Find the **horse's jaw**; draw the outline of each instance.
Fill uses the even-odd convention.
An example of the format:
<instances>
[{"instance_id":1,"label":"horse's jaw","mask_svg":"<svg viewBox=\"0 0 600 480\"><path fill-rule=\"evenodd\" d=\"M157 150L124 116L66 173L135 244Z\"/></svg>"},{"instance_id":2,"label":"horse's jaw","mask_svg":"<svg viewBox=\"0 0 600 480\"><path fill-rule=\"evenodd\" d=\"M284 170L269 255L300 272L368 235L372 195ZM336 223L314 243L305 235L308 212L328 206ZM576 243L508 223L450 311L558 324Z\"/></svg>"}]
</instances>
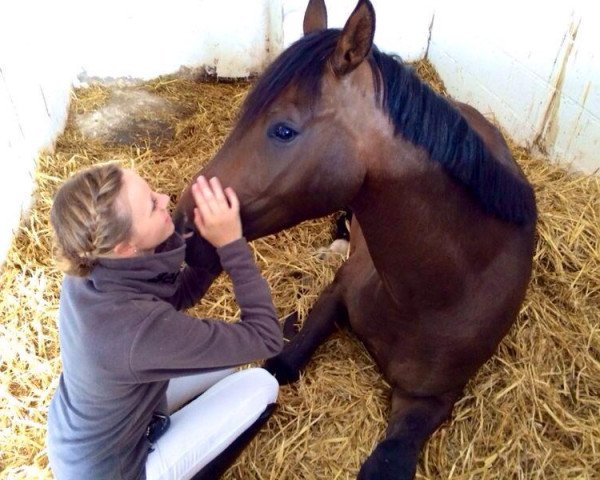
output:
<instances>
[{"instance_id":1,"label":"horse's jaw","mask_svg":"<svg viewBox=\"0 0 600 480\"><path fill-rule=\"evenodd\" d=\"M265 211L249 212L242 211L242 228L244 237L249 241L264 237L292 227L305 219L295 217L284 211L274 209Z\"/></svg>"},{"instance_id":2,"label":"horse's jaw","mask_svg":"<svg viewBox=\"0 0 600 480\"><path fill-rule=\"evenodd\" d=\"M326 216L347 207L335 198L324 198L316 194L309 195L287 194L279 195L275 198L263 199L265 198L248 199L240 196L242 226L244 235L248 240L252 240L276 233L295 226L301 222ZM308 202L308 196L312 199L320 198L318 202Z\"/></svg>"}]
</instances>

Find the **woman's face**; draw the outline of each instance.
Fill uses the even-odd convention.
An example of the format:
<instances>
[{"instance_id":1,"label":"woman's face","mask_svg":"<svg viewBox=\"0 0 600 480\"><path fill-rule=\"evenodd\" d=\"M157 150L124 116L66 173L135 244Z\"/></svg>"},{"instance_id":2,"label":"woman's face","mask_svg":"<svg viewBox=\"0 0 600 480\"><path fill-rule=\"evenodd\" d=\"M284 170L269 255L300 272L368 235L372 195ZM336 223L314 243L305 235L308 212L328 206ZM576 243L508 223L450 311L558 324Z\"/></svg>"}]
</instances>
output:
<instances>
[{"instance_id":1,"label":"woman's face","mask_svg":"<svg viewBox=\"0 0 600 480\"><path fill-rule=\"evenodd\" d=\"M131 216L132 226L131 236L128 242L136 249L138 254L152 251L174 233L174 227L168 207L169 199L168 195L155 192L151 189L147 182L134 171L130 169L123 169L123 185L120 194L120 201L124 207L128 209Z\"/></svg>"}]
</instances>

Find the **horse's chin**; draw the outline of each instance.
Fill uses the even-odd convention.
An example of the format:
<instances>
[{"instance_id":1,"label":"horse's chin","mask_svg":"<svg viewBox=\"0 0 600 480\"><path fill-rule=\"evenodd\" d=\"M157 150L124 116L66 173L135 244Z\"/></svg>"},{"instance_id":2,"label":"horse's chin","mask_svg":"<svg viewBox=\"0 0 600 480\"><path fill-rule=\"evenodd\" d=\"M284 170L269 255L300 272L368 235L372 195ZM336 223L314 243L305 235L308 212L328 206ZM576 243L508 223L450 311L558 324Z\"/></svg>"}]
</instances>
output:
<instances>
[{"instance_id":1,"label":"horse's chin","mask_svg":"<svg viewBox=\"0 0 600 480\"><path fill-rule=\"evenodd\" d=\"M298 224L301 220L296 219L292 216L284 212L280 213L271 211L270 213L251 215L245 215L242 217L243 233L244 237L249 241L264 237L269 235L274 234Z\"/></svg>"},{"instance_id":2,"label":"horse's chin","mask_svg":"<svg viewBox=\"0 0 600 480\"><path fill-rule=\"evenodd\" d=\"M289 227L283 226L270 226L270 228L266 228L262 226L258 225L249 225L243 224L243 234L245 238L249 241L255 240L269 235L277 233L282 230Z\"/></svg>"}]
</instances>

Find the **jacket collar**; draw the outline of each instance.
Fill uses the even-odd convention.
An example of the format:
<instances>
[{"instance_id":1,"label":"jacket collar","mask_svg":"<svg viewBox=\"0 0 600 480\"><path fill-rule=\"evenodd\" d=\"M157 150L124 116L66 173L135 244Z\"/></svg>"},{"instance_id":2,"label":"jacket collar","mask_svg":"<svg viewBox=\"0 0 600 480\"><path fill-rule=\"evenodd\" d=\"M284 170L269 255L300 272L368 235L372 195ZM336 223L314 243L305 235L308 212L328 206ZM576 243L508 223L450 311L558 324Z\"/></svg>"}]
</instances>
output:
<instances>
[{"instance_id":1,"label":"jacket collar","mask_svg":"<svg viewBox=\"0 0 600 480\"><path fill-rule=\"evenodd\" d=\"M177 289L180 270L184 260L185 252L185 242L179 234L175 233L158 247L153 254L126 258L102 258L93 269L88 278L98 291L129 291L149 294L164 298L172 296Z\"/></svg>"}]
</instances>

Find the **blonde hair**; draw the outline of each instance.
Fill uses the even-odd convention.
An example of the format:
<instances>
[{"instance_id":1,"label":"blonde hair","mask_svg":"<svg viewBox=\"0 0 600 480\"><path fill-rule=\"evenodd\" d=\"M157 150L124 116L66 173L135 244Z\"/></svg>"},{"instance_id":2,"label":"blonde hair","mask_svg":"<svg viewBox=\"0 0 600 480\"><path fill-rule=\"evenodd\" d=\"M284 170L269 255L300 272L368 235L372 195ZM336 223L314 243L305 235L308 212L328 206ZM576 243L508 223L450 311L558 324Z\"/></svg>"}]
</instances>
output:
<instances>
[{"instance_id":1,"label":"blonde hair","mask_svg":"<svg viewBox=\"0 0 600 480\"><path fill-rule=\"evenodd\" d=\"M86 277L93 269L97 262L98 258L110 254L117 244L128 239L130 234L132 223L130 215L119 211L117 200L123 185L123 171L117 163L107 163L80 171L68 179L55 194L50 214L50 220L54 233L54 251L58 267L67 274Z\"/></svg>"}]
</instances>

